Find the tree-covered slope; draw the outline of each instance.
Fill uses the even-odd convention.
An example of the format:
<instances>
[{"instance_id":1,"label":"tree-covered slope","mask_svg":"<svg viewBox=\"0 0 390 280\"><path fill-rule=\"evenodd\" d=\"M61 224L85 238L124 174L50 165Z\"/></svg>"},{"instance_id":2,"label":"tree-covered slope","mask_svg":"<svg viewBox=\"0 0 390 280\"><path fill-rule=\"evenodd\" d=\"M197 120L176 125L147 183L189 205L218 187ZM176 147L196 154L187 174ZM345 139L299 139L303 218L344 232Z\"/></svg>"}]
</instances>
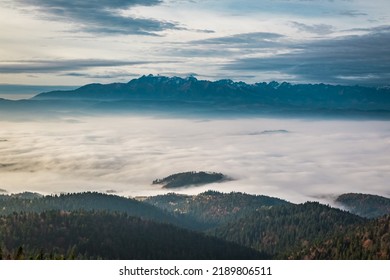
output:
<instances>
[{"instance_id":1,"label":"tree-covered slope","mask_svg":"<svg viewBox=\"0 0 390 280\"><path fill-rule=\"evenodd\" d=\"M75 211L80 210L86 210L118 212L125 213L131 216L154 220L161 222L171 223L185 227L192 226L184 220L182 220L152 205L145 203L136 200L115 195L104 194L95 192L85 192L83 193L74 193L57 195L43 196L35 195L27 193L12 195L0 195L0 215L10 214L14 212L36 212L38 213L49 210Z\"/></svg>"},{"instance_id":2,"label":"tree-covered slope","mask_svg":"<svg viewBox=\"0 0 390 280\"><path fill-rule=\"evenodd\" d=\"M92 212L78 211L69 212L60 211L47 211L39 213L16 213L0 217L0 259L90 259L152 259L156 260L161 259L257 259L266 258L266 255L247 248L198 233L193 232L170 225L164 224L129 216L122 213Z\"/></svg>"},{"instance_id":3,"label":"tree-covered slope","mask_svg":"<svg viewBox=\"0 0 390 280\"><path fill-rule=\"evenodd\" d=\"M366 260L373 259L390 260L390 216L385 216L383 217L368 221L367 223L350 226L346 231L341 233L335 232L333 236L330 238L325 239L310 246L306 246L301 250L299 250L292 255L293 258L302 259L332 259L336 260L341 259L357 259Z\"/></svg>"},{"instance_id":4,"label":"tree-covered slope","mask_svg":"<svg viewBox=\"0 0 390 280\"><path fill-rule=\"evenodd\" d=\"M232 221L213 230L211 233L220 238L227 240L268 253L282 259L291 257L295 252L318 242L322 242L330 238L336 233L344 233L352 225L358 225L364 223L364 219L344 211L326 206L315 202L308 202L300 205L290 205L280 206L253 212L252 214L237 220Z\"/></svg>"},{"instance_id":5,"label":"tree-covered slope","mask_svg":"<svg viewBox=\"0 0 390 280\"><path fill-rule=\"evenodd\" d=\"M376 195L364 194L353 193L344 194L339 196L335 201L339 205L352 213L363 217L372 218L378 217L386 215L390 215L390 199L388 198Z\"/></svg>"},{"instance_id":6,"label":"tree-covered slope","mask_svg":"<svg viewBox=\"0 0 390 280\"><path fill-rule=\"evenodd\" d=\"M32 193L25 193L14 195L0 195L0 257L5 258L37 258L50 259L54 258L155 259L215 259L226 258L230 259L251 258L296 259L390 259L390 216L367 219L342 210L323 205L317 202L309 202L297 205L277 198L241 193L222 193L214 191L208 191L197 195L182 195L173 193L145 198L142 202L114 195L95 193L64 194L57 196L43 196ZM375 205L376 200L367 199Z\"/></svg>"},{"instance_id":7,"label":"tree-covered slope","mask_svg":"<svg viewBox=\"0 0 390 280\"><path fill-rule=\"evenodd\" d=\"M236 192L226 193L222 193L214 191L209 191L193 196L183 195L172 193L164 195L154 196L148 198L144 201L169 212L177 215L201 224L206 228L213 227L224 223L232 219L244 216L254 211L254 210L266 208L267 209L277 205L285 205L290 203L286 201L278 198L259 195L252 195Z\"/></svg>"}]
</instances>

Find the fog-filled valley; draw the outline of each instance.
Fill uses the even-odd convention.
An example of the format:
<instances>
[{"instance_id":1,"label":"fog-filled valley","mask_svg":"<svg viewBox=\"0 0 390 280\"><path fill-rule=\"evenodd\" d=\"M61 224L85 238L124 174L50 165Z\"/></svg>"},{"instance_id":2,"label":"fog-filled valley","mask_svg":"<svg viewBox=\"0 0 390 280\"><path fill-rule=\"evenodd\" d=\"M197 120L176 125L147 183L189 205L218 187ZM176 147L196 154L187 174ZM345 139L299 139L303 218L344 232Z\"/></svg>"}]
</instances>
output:
<instances>
[{"instance_id":1,"label":"fog-filled valley","mask_svg":"<svg viewBox=\"0 0 390 280\"><path fill-rule=\"evenodd\" d=\"M224 192L237 191L279 197L296 203L314 200L331 204L334 198L342 193L357 192L390 196L388 186L390 170L389 160L390 126L387 121L361 120L339 120L246 117L229 118L153 116L129 114L117 115L92 115L36 119L32 115L16 121L4 118L0 121L0 188L9 193L31 191L46 194L85 191L113 192L125 196L156 195L171 191L152 184L153 180L176 173L188 171L200 171L221 172L234 179L225 182L175 189L178 193L195 194L211 189Z\"/></svg>"}]
</instances>

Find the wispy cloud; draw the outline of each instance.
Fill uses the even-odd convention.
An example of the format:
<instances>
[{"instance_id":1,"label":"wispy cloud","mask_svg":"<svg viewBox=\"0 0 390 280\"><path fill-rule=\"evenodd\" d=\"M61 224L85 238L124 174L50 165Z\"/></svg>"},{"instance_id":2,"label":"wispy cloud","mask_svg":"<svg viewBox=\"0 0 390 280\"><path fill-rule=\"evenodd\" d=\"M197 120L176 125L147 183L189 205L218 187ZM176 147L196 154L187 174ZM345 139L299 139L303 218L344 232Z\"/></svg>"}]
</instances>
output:
<instances>
[{"instance_id":1,"label":"wispy cloud","mask_svg":"<svg viewBox=\"0 0 390 280\"><path fill-rule=\"evenodd\" d=\"M250 33L237 34L229 36L218 37L201 40L193 41L189 42L189 44L222 45L233 45L248 46L265 47L274 46L276 41L284 37L283 35L277 33L263 32L254 32Z\"/></svg>"},{"instance_id":2,"label":"wispy cloud","mask_svg":"<svg viewBox=\"0 0 390 280\"><path fill-rule=\"evenodd\" d=\"M173 29L177 28L176 24L171 22L152 19L141 18L133 16L123 15L123 12L128 10L133 7L138 6L152 6L161 4L162 0L99 0L77 1L55 0L15 0L20 3L35 8L39 15L46 15L47 19L57 21L61 21L78 25L80 31L93 33L111 35L120 34L155 35L159 32L168 29Z\"/></svg>"},{"instance_id":3,"label":"wispy cloud","mask_svg":"<svg viewBox=\"0 0 390 280\"><path fill-rule=\"evenodd\" d=\"M313 33L315 34L322 35L326 35L331 33L334 32L334 28L332 25L324 24L317 24L311 25L305 24L298 22L291 22L292 26L296 27L299 30L303 32Z\"/></svg>"},{"instance_id":4,"label":"wispy cloud","mask_svg":"<svg viewBox=\"0 0 390 280\"><path fill-rule=\"evenodd\" d=\"M345 10L340 12L340 15L352 17L357 17L366 16L369 14L355 10Z\"/></svg>"},{"instance_id":5,"label":"wispy cloud","mask_svg":"<svg viewBox=\"0 0 390 280\"><path fill-rule=\"evenodd\" d=\"M260 72L265 71L276 71L294 76L297 81L305 81L348 84L379 85L388 85L390 78L390 49L387 47L390 43L390 26L384 27L383 26L379 29L372 29L371 32L362 35L348 36L318 40L291 45L295 49L287 53L270 57L237 59L231 63L226 65L226 69L252 72L256 71Z\"/></svg>"},{"instance_id":6,"label":"wispy cloud","mask_svg":"<svg viewBox=\"0 0 390 280\"><path fill-rule=\"evenodd\" d=\"M140 75L138 74L126 71L102 71L104 72L94 74L81 72L68 72L61 75L65 76L76 77L81 77L95 79L113 79L124 78L129 79L132 77L139 77Z\"/></svg>"},{"instance_id":7,"label":"wispy cloud","mask_svg":"<svg viewBox=\"0 0 390 280\"><path fill-rule=\"evenodd\" d=\"M206 39L192 41L175 44L163 50L167 56L193 57L220 58L229 59L246 54L252 54L261 51L262 53L271 52L287 46L287 38L282 34L266 32L252 32L250 33L236 34L228 36L218 37L218 36Z\"/></svg>"},{"instance_id":8,"label":"wispy cloud","mask_svg":"<svg viewBox=\"0 0 390 280\"><path fill-rule=\"evenodd\" d=\"M110 67L127 66L145 64L150 62L144 61L129 61L102 59L82 59L60 60L56 60L28 60L9 62L4 62L0 63L0 73L54 73L66 71L72 71L104 67Z\"/></svg>"}]
</instances>

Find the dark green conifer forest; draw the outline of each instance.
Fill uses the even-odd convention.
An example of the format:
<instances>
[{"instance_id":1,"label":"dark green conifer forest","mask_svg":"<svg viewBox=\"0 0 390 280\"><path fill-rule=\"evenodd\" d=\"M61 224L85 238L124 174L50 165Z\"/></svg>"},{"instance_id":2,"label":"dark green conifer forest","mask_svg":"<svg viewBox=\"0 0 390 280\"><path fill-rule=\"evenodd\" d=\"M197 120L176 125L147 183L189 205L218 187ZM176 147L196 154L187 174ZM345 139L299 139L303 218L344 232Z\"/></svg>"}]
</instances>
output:
<instances>
[{"instance_id":1,"label":"dark green conifer forest","mask_svg":"<svg viewBox=\"0 0 390 280\"><path fill-rule=\"evenodd\" d=\"M30 193L11 195L0 195L0 259L193 259L386 259L390 259L390 213L385 211L389 199L357 195L340 196L336 202L356 206L349 212L315 202L307 202L303 204L294 204L278 198L240 193L222 193L214 191L209 191L192 196L172 193L139 200L112 195L93 192L46 196ZM371 213L382 213L372 217L360 213L367 213L366 208Z\"/></svg>"}]
</instances>

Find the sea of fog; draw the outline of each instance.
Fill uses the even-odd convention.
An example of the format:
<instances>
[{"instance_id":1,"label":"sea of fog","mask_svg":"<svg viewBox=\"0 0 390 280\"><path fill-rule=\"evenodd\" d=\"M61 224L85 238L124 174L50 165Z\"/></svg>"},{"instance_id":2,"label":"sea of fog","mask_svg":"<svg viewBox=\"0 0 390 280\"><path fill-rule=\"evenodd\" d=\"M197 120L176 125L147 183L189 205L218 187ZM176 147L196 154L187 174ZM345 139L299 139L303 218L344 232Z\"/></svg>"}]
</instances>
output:
<instances>
[{"instance_id":1,"label":"sea of fog","mask_svg":"<svg viewBox=\"0 0 390 280\"><path fill-rule=\"evenodd\" d=\"M125 196L153 195L171 192L151 183L155 178L162 178L174 173L189 171L208 171L221 172L235 179L229 182L174 190L179 193L194 194L212 189L224 192L236 191L280 197L293 202L312 200L330 203L334 197L342 193L357 192L390 196L390 121L366 121L250 118L228 119L194 119L128 116L64 118L60 120L38 121L12 121L0 120L0 189L9 193L32 191L44 194L87 191L112 191Z\"/></svg>"}]
</instances>

